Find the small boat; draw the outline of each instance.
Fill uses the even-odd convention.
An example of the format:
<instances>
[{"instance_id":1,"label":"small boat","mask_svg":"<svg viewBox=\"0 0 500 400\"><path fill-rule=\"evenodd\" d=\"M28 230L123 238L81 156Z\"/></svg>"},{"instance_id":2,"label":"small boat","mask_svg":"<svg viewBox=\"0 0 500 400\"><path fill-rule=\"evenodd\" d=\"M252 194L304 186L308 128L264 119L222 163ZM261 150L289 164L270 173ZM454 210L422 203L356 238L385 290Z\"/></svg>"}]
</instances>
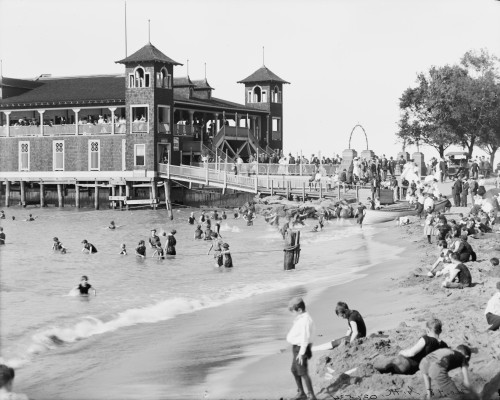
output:
<instances>
[{"instance_id":1,"label":"small boat","mask_svg":"<svg viewBox=\"0 0 500 400\"><path fill-rule=\"evenodd\" d=\"M396 203L391 205L385 206L379 210L372 210L368 209L366 213L365 217L363 221L363 225L371 225L390 221L394 221L400 217L409 216L413 216L417 214L417 210L415 209L415 205L411 205L406 201L399 201ZM445 207L446 199L441 201L436 201L434 211L443 211Z\"/></svg>"}]
</instances>

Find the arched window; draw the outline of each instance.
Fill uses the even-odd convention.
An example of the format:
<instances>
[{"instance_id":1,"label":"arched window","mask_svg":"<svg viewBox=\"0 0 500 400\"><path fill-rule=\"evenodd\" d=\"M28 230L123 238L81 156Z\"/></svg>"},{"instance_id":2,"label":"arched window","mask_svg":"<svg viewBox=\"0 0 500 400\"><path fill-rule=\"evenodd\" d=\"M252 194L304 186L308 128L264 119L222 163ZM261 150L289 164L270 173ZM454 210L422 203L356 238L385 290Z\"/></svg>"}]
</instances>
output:
<instances>
[{"instance_id":1,"label":"arched window","mask_svg":"<svg viewBox=\"0 0 500 400\"><path fill-rule=\"evenodd\" d=\"M136 69L134 73L135 83L135 87L145 87L145 73L143 68L141 67L136 68Z\"/></svg>"},{"instance_id":2,"label":"arched window","mask_svg":"<svg viewBox=\"0 0 500 400\"><path fill-rule=\"evenodd\" d=\"M253 102L260 103L262 100L262 91L260 87L259 86L255 86L253 90Z\"/></svg>"},{"instance_id":3,"label":"arched window","mask_svg":"<svg viewBox=\"0 0 500 400\"><path fill-rule=\"evenodd\" d=\"M280 92L278 87L276 86L275 86L272 93L272 101L276 103L279 103L281 100Z\"/></svg>"}]
</instances>

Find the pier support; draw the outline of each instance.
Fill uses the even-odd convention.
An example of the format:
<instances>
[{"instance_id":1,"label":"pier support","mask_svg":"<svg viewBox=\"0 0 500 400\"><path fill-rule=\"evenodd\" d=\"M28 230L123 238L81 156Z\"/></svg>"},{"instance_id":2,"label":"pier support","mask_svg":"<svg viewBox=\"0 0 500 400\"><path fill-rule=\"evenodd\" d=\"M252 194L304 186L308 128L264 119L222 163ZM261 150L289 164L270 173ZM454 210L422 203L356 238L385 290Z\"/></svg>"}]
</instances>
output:
<instances>
[{"instance_id":1,"label":"pier support","mask_svg":"<svg viewBox=\"0 0 500 400\"><path fill-rule=\"evenodd\" d=\"M62 184L57 184L58 202L58 206L59 208L63 208L64 206L64 200L63 189Z\"/></svg>"},{"instance_id":2,"label":"pier support","mask_svg":"<svg viewBox=\"0 0 500 400\"><path fill-rule=\"evenodd\" d=\"M44 194L45 196L44 190L44 186L46 186L42 183L40 183L40 193L39 197L40 203L40 207L45 207L45 199Z\"/></svg>"},{"instance_id":3,"label":"pier support","mask_svg":"<svg viewBox=\"0 0 500 400\"><path fill-rule=\"evenodd\" d=\"M171 184L169 180L164 180L165 199L167 211L167 215L169 216L170 220L173 220L173 214L171 204Z\"/></svg>"},{"instance_id":4,"label":"pier support","mask_svg":"<svg viewBox=\"0 0 500 400\"><path fill-rule=\"evenodd\" d=\"M111 195L114 197L116 194L116 187L114 186L112 186L111 191ZM111 205L111 207L114 211L116 207L116 203L115 200L112 200Z\"/></svg>"},{"instance_id":5,"label":"pier support","mask_svg":"<svg viewBox=\"0 0 500 400\"><path fill-rule=\"evenodd\" d=\"M130 183L127 183L126 181L125 190L126 194L125 195L127 200L130 199ZM128 203L126 203L126 204L126 208L128 211L129 207Z\"/></svg>"},{"instance_id":6,"label":"pier support","mask_svg":"<svg viewBox=\"0 0 500 400\"><path fill-rule=\"evenodd\" d=\"M300 250L300 231L296 232L292 230L288 230L285 238L284 261L284 270L288 270L295 269L295 264L297 264L299 260Z\"/></svg>"},{"instance_id":7,"label":"pier support","mask_svg":"<svg viewBox=\"0 0 500 400\"><path fill-rule=\"evenodd\" d=\"M151 183L151 191L152 207L155 211L157 207L156 201L157 195L157 185L155 180L154 179Z\"/></svg>"},{"instance_id":8,"label":"pier support","mask_svg":"<svg viewBox=\"0 0 500 400\"><path fill-rule=\"evenodd\" d=\"M303 202L307 201L306 200L306 184L305 182L301 183L303 184L302 189L302 194Z\"/></svg>"},{"instance_id":9,"label":"pier support","mask_svg":"<svg viewBox=\"0 0 500 400\"><path fill-rule=\"evenodd\" d=\"M75 181L75 206L76 208L80 208L80 186Z\"/></svg>"},{"instance_id":10,"label":"pier support","mask_svg":"<svg viewBox=\"0 0 500 400\"><path fill-rule=\"evenodd\" d=\"M8 207L9 207L10 203L10 181L6 180L5 182L6 186L5 197L5 206Z\"/></svg>"},{"instance_id":11,"label":"pier support","mask_svg":"<svg viewBox=\"0 0 500 400\"><path fill-rule=\"evenodd\" d=\"M95 191L94 204L95 210L99 210L99 187L96 181L95 186Z\"/></svg>"},{"instance_id":12,"label":"pier support","mask_svg":"<svg viewBox=\"0 0 500 400\"><path fill-rule=\"evenodd\" d=\"M124 196L123 195L123 187L124 186L120 185L118 187L118 192L120 197ZM118 202L120 211L123 209L123 201L121 200Z\"/></svg>"},{"instance_id":13,"label":"pier support","mask_svg":"<svg viewBox=\"0 0 500 400\"><path fill-rule=\"evenodd\" d=\"M21 180L20 183L20 203L22 207L26 207L26 197L25 182Z\"/></svg>"}]
</instances>

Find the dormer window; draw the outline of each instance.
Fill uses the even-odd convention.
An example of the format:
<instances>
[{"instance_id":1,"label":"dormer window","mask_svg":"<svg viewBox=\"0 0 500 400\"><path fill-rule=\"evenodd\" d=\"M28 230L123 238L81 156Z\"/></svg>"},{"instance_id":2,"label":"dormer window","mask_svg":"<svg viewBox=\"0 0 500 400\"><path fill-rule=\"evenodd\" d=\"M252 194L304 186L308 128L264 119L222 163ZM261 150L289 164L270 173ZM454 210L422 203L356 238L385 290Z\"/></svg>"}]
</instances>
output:
<instances>
[{"instance_id":1,"label":"dormer window","mask_svg":"<svg viewBox=\"0 0 500 400\"><path fill-rule=\"evenodd\" d=\"M132 88L141 88L150 87L150 74L146 72L145 72L144 68L141 67L137 67L134 72L134 73L129 75L129 87Z\"/></svg>"}]
</instances>

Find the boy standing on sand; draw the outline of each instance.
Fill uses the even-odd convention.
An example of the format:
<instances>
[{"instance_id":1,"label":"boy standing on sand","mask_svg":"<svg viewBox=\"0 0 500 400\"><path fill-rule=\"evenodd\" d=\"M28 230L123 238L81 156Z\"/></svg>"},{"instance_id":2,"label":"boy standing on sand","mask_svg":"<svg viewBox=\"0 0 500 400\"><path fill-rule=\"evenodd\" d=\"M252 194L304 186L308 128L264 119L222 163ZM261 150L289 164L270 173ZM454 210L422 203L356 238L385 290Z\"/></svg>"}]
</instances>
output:
<instances>
[{"instance_id":1,"label":"boy standing on sand","mask_svg":"<svg viewBox=\"0 0 500 400\"><path fill-rule=\"evenodd\" d=\"M312 356L311 350L312 342L312 338L314 331L314 324L312 319L306 311L306 307L302 298L298 297L293 299L289 303L289 310L296 315L293 325L288 334L286 339L292 346L293 357L292 362L291 371L294 376L297 386L297 394L294 398L294 400L306 399L311 400L316 400L313 389L311 379L308 373L308 361ZM307 397L301 380L304 380L308 392Z\"/></svg>"}]
</instances>

